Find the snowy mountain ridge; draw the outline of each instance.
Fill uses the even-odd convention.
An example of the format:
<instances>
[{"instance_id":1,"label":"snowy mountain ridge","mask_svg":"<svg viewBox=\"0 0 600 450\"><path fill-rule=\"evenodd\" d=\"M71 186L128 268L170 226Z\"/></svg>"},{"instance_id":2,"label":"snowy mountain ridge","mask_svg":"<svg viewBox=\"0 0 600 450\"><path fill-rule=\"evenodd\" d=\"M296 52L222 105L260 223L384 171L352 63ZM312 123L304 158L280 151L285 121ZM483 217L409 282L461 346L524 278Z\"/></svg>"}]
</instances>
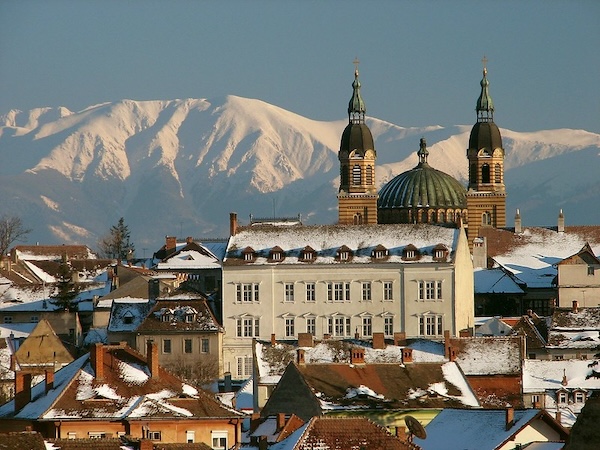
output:
<instances>
[{"instance_id":1,"label":"snowy mountain ridge","mask_svg":"<svg viewBox=\"0 0 600 450\"><path fill-rule=\"evenodd\" d=\"M125 100L94 105L76 113L64 108L38 108L25 112L13 110L0 117L0 186L4 194L0 199L0 210L19 215L34 230L29 239L45 243L76 242L92 246L121 217L126 218L139 251L145 247L150 255L166 234L182 236L226 236L229 211L237 211L242 221L249 213L258 216L289 216L301 213L306 223L334 223L337 217L337 193L339 169L337 150L347 119L327 122L312 120L259 100L230 96L213 99L190 99L143 101ZM600 203L600 184L596 170L600 149L600 135L581 130L560 129L524 133L501 129L506 155L506 182L508 193L508 217L519 206L525 225L553 225L559 208L564 208L568 224L600 223L600 211L593 211L586 205ZM376 141L377 159L376 180L381 184L416 165L419 138L427 138L430 165L448 173L464 183L467 175L466 149L471 125L403 127L373 118L366 119ZM501 114L495 119L501 124Z\"/></svg>"}]
</instances>

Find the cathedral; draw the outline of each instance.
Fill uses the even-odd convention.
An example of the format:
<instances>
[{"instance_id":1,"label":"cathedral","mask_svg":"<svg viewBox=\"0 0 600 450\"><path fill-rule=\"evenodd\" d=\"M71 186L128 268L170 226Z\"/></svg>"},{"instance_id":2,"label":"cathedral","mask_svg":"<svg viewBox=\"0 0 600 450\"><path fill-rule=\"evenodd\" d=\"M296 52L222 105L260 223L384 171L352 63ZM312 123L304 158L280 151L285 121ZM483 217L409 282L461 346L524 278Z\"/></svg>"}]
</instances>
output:
<instances>
[{"instance_id":1,"label":"cathedral","mask_svg":"<svg viewBox=\"0 0 600 450\"><path fill-rule=\"evenodd\" d=\"M490 94L484 57L483 77L481 81L481 92L476 105L477 121L471 130L467 151L467 157L469 178L467 189L451 176L428 165L429 154L425 139L421 138L418 151L419 163L412 169L396 176L377 192L375 176L376 151L372 134L365 122L366 107L361 95L358 67L355 70L352 95L348 108L349 122L343 132L338 156L340 163L340 186L338 195L339 223L344 225L359 224L427 223L448 226L466 226L470 246L478 235L481 227L506 227L506 192L504 182L504 152L500 131L493 119L494 106Z\"/></svg>"}]
</instances>

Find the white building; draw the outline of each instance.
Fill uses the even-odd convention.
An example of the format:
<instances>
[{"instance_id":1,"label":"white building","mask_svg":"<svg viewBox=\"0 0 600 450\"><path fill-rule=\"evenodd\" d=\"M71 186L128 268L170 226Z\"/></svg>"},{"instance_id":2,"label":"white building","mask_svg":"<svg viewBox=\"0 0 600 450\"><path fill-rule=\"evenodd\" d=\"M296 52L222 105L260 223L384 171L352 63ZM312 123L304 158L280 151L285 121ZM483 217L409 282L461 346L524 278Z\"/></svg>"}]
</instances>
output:
<instances>
[{"instance_id":1,"label":"white building","mask_svg":"<svg viewBox=\"0 0 600 450\"><path fill-rule=\"evenodd\" d=\"M231 371L234 378L246 378L252 374L252 339L297 339L299 333L312 333L316 339L357 337L370 339L374 332L382 332L391 340L395 333L405 333L406 337L426 337L442 339L444 330L449 330L454 337L462 330L473 328L473 267L464 230L421 224L342 226L265 225L251 226L238 230L236 216L232 215L232 231L223 265L223 284L224 368Z\"/></svg>"}]
</instances>

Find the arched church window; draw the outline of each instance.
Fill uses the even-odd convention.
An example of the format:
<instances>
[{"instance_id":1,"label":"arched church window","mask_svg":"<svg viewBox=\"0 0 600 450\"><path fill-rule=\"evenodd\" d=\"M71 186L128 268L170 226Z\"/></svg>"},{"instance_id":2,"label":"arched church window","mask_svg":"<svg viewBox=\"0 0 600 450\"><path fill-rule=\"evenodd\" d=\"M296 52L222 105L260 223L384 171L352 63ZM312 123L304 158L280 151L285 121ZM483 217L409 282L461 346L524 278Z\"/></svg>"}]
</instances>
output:
<instances>
[{"instance_id":1,"label":"arched church window","mask_svg":"<svg viewBox=\"0 0 600 450\"><path fill-rule=\"evenodd\" d=\"M497 163L495 166L494 171L495 183L499 184L502 183L502 179L501 165Z\"/></svg>"},{"instance_id":2,"label":"arched church window","mask_svg":"<svg viewBox=\"0 0 600 450\"><path fill-rule=\"evenodd\" d=\"M471 183L477 183L477 164L474 163L470 165L470 167L469 178Z\"/></svg>"},{"instance_id":3,"label":"arched church window","mask_svg":"<svg viewBox=\"0 0 600 450\"><path fill-rule=\"evenodd\" d=\"M490 166L487 164L483 164L482 169L482 183L490 183Z\"/></svg>"},{"instance_id":4,"label":"arched church window","mask_svg":"<svg viewBox=\"0 0 600 450\"><path fill-rule=\"evenodd\" d=\"M422 210L420 213L420 223L427 223L427 215L426 211Z\"/></svg>"},{"instance_id":5,"label":"arched church window","mask_svg":"<svg viewBox=\"0 0 600 450\"><path fill-rule=\"evenodd\" d=\"M368 185L372 185L373 183L373 170L372 166L367 166L366 169L366 184Z\"/></svg>"},{"instance_id":6,"label":"arched church window","mask_svg":"<svg viewBox=\"0 0 600 450\"><path fill-rule=\"evenodd\" d=\"M352 175L353 181L353 185L360 185L361 183L361 169L360 165L357 164L353 166Z\"/></svg>"},{"instance_id":7,"label":"arched church window","mask_svg":"<svg viewBox=\"0 0 600 450\"><path fill-rule=\"evenodd\" d=\"M491 214L488 212L484 212L482 215L482 225L491 225Z\"/></svg>"},{"instance_id":8,"label":"arched church window","mask_svg":"<svg viewBox=\"0 0 600 450\"><path fill-rule=\"evenodd\" d=\"M357 212L354 216L353 221L354 225L360 225L363 223L363 219L362 214L358 213Z\"/></svg>"},{"instance_id":9,"label":"arched church window","mask_svg":"<svg viewBox=\"0 0 600 450\"><path fill-rule=\"evenodd\" d=\"M445 223L446 221L446 215L444 211L440 211L439 215L439 219L438 222L441 223Z\"/></svg>"}]
</instances>

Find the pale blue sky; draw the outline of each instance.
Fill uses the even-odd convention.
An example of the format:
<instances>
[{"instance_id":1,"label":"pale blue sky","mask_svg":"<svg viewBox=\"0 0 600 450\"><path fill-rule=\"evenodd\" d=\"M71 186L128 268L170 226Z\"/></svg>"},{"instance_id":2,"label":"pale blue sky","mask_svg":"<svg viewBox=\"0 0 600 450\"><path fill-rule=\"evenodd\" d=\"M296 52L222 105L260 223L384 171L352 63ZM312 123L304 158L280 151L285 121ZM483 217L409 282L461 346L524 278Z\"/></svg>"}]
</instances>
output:
<instances>
[{"instance_id":1,"label":"pale blue sky","mask_svg":"<svg viewBox=\"0 0 600 450\"><path fill-rule=\"evenodd\" d=\"M28 109L41 106L64 106L75 111L94 104L126 98L137 100L188 98L212 98L230 94L260 99L316 120L344 119L353 81L353 59L358 56L367 114L403 126L471 124L475 121L475 103L479 94L483 54L487 55L491 94L496 106L495 120L499 125L519 132L558 128L579 128L600 133L600 0L542 1L298 1L17 0L0 2L0 115L11 109Z\"/></svg>"}]
</instances>

